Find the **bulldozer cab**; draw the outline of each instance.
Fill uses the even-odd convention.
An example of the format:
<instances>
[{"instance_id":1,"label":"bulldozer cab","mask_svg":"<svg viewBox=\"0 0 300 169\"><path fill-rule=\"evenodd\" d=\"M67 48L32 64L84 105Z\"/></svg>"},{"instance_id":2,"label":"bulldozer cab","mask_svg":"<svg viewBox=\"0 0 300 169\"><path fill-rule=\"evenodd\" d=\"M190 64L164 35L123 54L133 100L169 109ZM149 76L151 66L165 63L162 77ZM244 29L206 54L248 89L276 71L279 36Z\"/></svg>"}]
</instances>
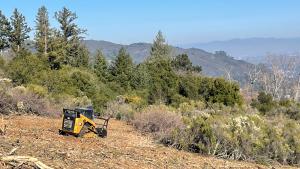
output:
<instances>
[{"instance_id":1,"label":"bulldozer cab","mask_svg":"<svg viewBox=\"0 0 300 169\"><path fill-rule=\"evenodd\" d=\"M73 132L75 127L75 121L78 116L78 113L76 111L67 109L63 109L63 121L62 130L64 130L66 132Z\"/></svg>"},{"instance_id":2,"label":"bulldozer cab","mask_svg":"<svg viewBox=\"0 0 300 169\"><path fill-rule=\"evenodd\" d=\"M92 120L94 119L94 113L93 109L83 108L76 108L75 111Z\"/></svg>"}]
</instances>

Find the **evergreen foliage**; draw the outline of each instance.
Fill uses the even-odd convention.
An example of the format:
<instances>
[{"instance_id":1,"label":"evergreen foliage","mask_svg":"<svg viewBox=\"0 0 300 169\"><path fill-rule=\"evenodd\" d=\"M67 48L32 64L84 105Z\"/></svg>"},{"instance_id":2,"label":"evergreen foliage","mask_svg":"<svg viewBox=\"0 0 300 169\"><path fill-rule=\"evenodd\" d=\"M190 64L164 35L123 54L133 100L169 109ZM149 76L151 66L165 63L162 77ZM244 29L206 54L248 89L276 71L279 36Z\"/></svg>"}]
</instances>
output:
<instances>
[{"instance_id":1,"label":"evergreen foliage","mask_svg":"<svg viewBox=\"0 0 300 169\"><path fill-rule=\"evenodd\" d=\"M89 54L87 50L80 42L82 38L80 35L85 32L75 24L77 15L65 7L62 10L55 13L55 17L60 25L60 30L51 29L49 23L47 10L45 7L41 7L38 12L36 19L36 28L35 39L38 55L47 55L47 57L35 58L37 56L21 50L18 55L25 57L13 59L9 64L7 72L15 83L19 85L26 84L34 84L45 86L54 96L64 94L80 97L86 96L94 102L98 99L99 103L94 103L103 107L106 101L114 95L113 93L125 94L125 93L138 95L145 100L148 104L162 103L172 105L176 107L181 103L190 99L204 99L209 102L218 103L222 103L228 105L240 104L241 100L238 86L219 79L209 78L204 78L198 75L194 75L193 72L199 73L202 68L193 66L187 55L183 54L171 59L171 51L164 38L161 31L159 31L153 44L149 58L143 63L135 65L125 48L121 48L118 54L109 66L101 51L97 52L92 68L89 68ZM26 24L23 16L16 10L13 18L17 18L25 30ZM100 89L110 86L105 92L99 93ZM178 71L183 71L187 73L179 75L175 73ZM27 34L22 34L25 39Z\"/></svg>"},{"instance_id":2,"label":"evergreen foliage","mask_svg":"<svg viewBox=\"0 0 300 169\"><path fill-rule=\"evenodd\" d=\"M61 60L63 64L67 64L76 67L81 67L79 66L87 67L88 65L89 60L88 51L84 45L79 42L84 38L80 36L86 31L78 27L78 25L74 23L78 17L77 16L76 14L65 7L62 10L55 13L55 17L58 22L59 22L61 31L60 32L60 38L63 38L61 39L57 39L62 42L63 42L63 52L60 53L64 54L62 60ZM54 55L53 58L55 58L54 60L58 57Z\"/></svg>"},{"instance_id":3,"label":"evergreen foliage","mask_svg":"<svg viewBox=\"0 0 300 169\"><path fill-rule=\"evenodd\" d=\"M242 98L239 92L240 89L238 84L229 82L221 78L204 78L201 83L199 87L199 93L207 102L218 103L222 103L227 106L232 106L236 104L241 105L243 102Z\"/></svg>"},{"instance_id":4,"label":"evergreen foliage","mask_svg":"<svg viewBox=\"0 0 300 169\"><path fill-rule=\"evenodd\" d=\"M198 76L196 76L190 73L191 74L188 74L180 76L180 78L178 92L180 95L193 100L197 100L202 98L202 97L199 93L200 88L200 84L203 83L202 78Z\"/></svg>"},{"instance_id":5,"label":"evergreen foliage","mask_svg":"<svg viewBox=\"0 0 300 169\"><path fill-rule=\"evenodd\" d=\"M157 34L155 39L151 48L150 55L150 59L161 58L166 58L170 57L170 50L171 50L169 46L166 43L166 41L161 31L159 31L158 34Z\"/></svg>"},{"instance_id":6,"label":"evergreen foliage","mask_svg":"<svg viewBox=\"0 0 300 169\"><path fill-rule=\"evenodd\" d=\"M172 65L176 71L193 71L199 73L203 70L202 69L201 66L193 66L193 65L189 58L187 54L180 54L182 55L177 55L172 61Z\"/></svg>"},{"instance_id":7,"label":"evergreen foliage","mask_svg":"<svg viewBox=\"0 0 300 169\"><path fill-rule=\"evenodd\" d=\"M102 50L97 50L95 58L95 62L93 67L94 71L101 81L106 81L108 77L108 64L105 57L101 51Z\"/></svg>"},{"instance_id":8,"label":"evergreen foliage","mask_svg":"<svg viewBox=\"0 0 300 169\"><path fill-rule=\"evenodd\" d=\"M178 79L175 73L172 68L171 64L171 60L169 59L159 58L154 59L147 63L147 67L149 74L150 79L149 94L149 98L148 102L151 104L158 103L164 103L169 104L172 102L172 98L175 94L177 90Z\"/></svg>"},{"instance_id":9,"label":"evergreen foliage","mask_svg":"<svg viewBox=\"0 0 300 169\"><path fill-rule=\"evenodd\" d=\"M25 50L25 39L26 41L29 37L28 33L32 30L31 29L27 24L25 20L25 18L16 8L13 12L13 14L10 19L12 29L9 34L9 41L12 49L17 55L20 52Z\"/></svg>"},{"instance_id":10,"label":"evergreen foliage","mask_svg":"<svg viewBox=\"0 0 300 169\"><path fill-rule=\"evenodd\" d=\"M45 6L42 6L42 7L38 9L38 13L36 17L35 24L36 22L35 41L35 46L38 52L45 55L49 52L49 42L51 30L50 29L50 25L49 21L48 12Z\"/></svg>"},{"instance_id":11,"label":"evergreen foliage","mask_svg":"<svg viewBox=\"0 0 300 169\"><path fill-rule=\"evenodd\" d=\"M19 57L15 57L8 65L8 73L10 77L16 85L28 84L29 83L34 79L38 77L36 76L41 72L48 69L47 65L43 61L39 59L34 55L27 55L29 56Z\"/></svg>"},{"instance_id":12,"label":"evergreen foliage","mask_svg":"<svg viewBox=\"0 0 300 169\"><path fill-rule=\"evenodd\" d=\"M6 17L2 12L0 9L0 51L2 55L2 51L10 46L9 43L9 37L11 30L12 29L9 21Z\"/></svg>"},{"instance_id":13,"label":"evergreen foliage","mask_svg":"<svg viewBox=\"0 0 300 169\"><path fill-rule=\"evenodd\" d=\"M147 65L143 63L142 63L135 66L134 69L132 76L131 83L132 88L136 90L147 90L149 88L150 84L150 76L148 70Z\"/></svg>"},{"instance_id":14,"label":"evergreen foliage","mask_svg":"<svg viewBox=\"0 0 300 169\"><path fill-rule=\"evenodd\" d=\"M273 100L273 98L271 94L268 94L264 92L260 92L257 98L257 100L253 100L251 104L251 106L257 108L260 112L265 113L266 113L272 110L276 104Z\"/></svg>"},{"instance_id":15,"label":"evergreen foliage","mask_svg":"<svg viewBox=\"0 0 300 169\"><path fill-rule=\"evenodd\" d=\"M151 50L149 59L147 61L147 69L149 73L150 80L149 93L149 98L148 102L151 104L156 103L164 103L169 104L172 102L172 98L175 94L177 87L178 80L176 75L172 68L170 54L170 49L168 45L166 43L161 31L159 31L153 43Z\"/></svg>"},{"instance_id":16,"label":"evergreen foliage","mask_svg":"<svg viewBox=\"0 0 300 169\"><path fill-rule=\"evenodd\" d=\"M131 84L130 84L133 72L133 63L132 59L128 53L126 52L125 48L121 48L116 58L113 62L110 68L111 75L112 80L120 84L121 86L122 87L127 90L130 90L131 86Z\"/></svg>"}]
</instances>

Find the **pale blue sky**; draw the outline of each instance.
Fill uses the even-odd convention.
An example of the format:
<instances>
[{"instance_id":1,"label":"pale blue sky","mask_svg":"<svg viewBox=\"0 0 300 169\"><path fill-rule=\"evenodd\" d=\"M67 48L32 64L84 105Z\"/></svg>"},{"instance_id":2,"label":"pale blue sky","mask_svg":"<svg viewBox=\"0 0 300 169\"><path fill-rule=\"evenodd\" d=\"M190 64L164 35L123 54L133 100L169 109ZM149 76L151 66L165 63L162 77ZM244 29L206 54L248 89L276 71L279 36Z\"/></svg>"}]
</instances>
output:
<instances>
[{"instance_id":1,"label":"pale blue sky","mask_svg":"<svg viewBox=\"0 0 300 169\"><path fill-rule=\"evenodd\" d=\"M45 5L48 9L52 26L58 26L53 18L54 12L61 9L64 6L76 12L79 17L78 24L89 31L86 39L105 40L125 44L136 42L151 42L158 30L162 30L170 44L185 44L197 42L204 42L237 38L260 37L275 37L279 38L292 37L300 37L300 0L79 0L50 0L46 1L40 0L0 0L0 9L4 12L6 16L10 16L14 8L18 8L25 16L30 26L34 28L34 19L38 9L41 5Z\"/></svg>"}]
</instances>

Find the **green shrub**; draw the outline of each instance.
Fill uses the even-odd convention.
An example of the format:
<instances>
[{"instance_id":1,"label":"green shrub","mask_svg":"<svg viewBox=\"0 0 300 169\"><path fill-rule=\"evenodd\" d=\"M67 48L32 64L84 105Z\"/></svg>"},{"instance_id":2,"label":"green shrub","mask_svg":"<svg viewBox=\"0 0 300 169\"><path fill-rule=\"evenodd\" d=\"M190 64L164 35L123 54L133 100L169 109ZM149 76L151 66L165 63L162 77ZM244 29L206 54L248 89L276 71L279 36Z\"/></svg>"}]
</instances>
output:
<instances>
[{"instance_id":1,"label":"green shrub","mask_svg":"<svg viewBox=\"0 0 300 169\"><path fill-rule=\"evenodd\" d=\"M259 129L251 118L247 116L235 116L227 117L217 115L219 116L211 116L207 117L203 116L199 116L194 118L188 118L185 122L187 126L185 130L175 137L174 143L179 147L186 150L199 153L213 155L224 158L237 159L246 159L252 156L246 153L254 152L252 148L260 144L256 141L258 141L261 136L258 134L253 135L252 131L256 133Z\"/></svg>"},{"instance_id":2,"label":"green shrub","mask_svg":"<svg viewBox=\"0 0 300 169\"><path fill-rule=\"evenodd\" d=\"M0 55L0 69L3 69L5 67L6 63L5 58L4 60L3 56Z\"/></svg>"},{"instance_id":3,"label":"green shrub","mask_svg":"<svg viewBox=\"0 0 300 169\"><path fill-rule=\"evenodd\" d=\"M213 155L222 158L241 160L248 160L268 164L273 161L277 161L283 164L299 164L300 156L300 139L299 135L300 125L297 121L285 118L286 117L275 117L271 120L265 119L264 117L257 114L248 115L239 113L241 114L220 114L207 116L199 114L198 116L191 117L185 116L183 119L185 127L169 129L171 134L167 135L162 139L164 144L172 146L176 148L198 153ZM191 111L192 107L188 104L184 102L179 110L182 111Z\"/></svg>"},{"instance_id":4,"label":"green shrub","mask_svg":"<svg viewBox=\"0 0 300 169\"><path fill-rule=\"evenodd\" d=\"M122 117L121 113L117 113L116 118L117 120L121 120L122 118Z\"/></svg>"},{"instance_id":5,"label":"green shrub","mask_svg":"<svg viewBox=\"0 0 300 169\"><path fill-rule=\"evenodd\" d=\"M198 114L206 108L206 104L204 102L200 101L189 100L191 101L181 103L178 108L179 112L184 116L186 116L190 117L200 115Z\"/></svg>"},{"instance_id":6,"label":"green shrub","mask_svg":"<svg viewBox=\"0 0 300 169\"><path fill-rule=\"evenodd\" d=\"M239 87L236 83L232 83L220 78L203 78L199 87L199 93L207 102L218 103L222 103L227 106L232 106L236 104L241 105L243 102L242 98L239 91Z\"/></svg>"},{"instance_id":7,"label":"green shrub","mask_svg":"<svg viewBox=\"0 0 300 169\"><path fill-rule=\"evenodd\" d=\"M40 72L33 82L34 83L46 87L53 98L54 97L58 98L62 95L69 95L74 98L79 97L87 97L91 100L96 111L103 113L107 102L112 99L116 95L114 91L113 92L109 86L101 82L100 82L96 75L91 70L84 68L73 68L69 66L64 66L58 70L48 70L50 71L45 70Z\"/></svg>"},{"instance_id":8,"label":"green shrub","mask_svg":"<svg viewBox=\"0 0 300 169\"><path fill-rule=\"evenodd\" d=\"M300 109L298 107L292 106L291 107L287 109L284 113L287 115L288 115L289 118L296 120L300 120Z\"/></svg>"},{"instance_id":9,"label":"green shrub","mask_svg":"<svg viewBox=\"0 0 300 169\"><path fill-rule=\"evenodd\" d=\"M7 71L9 76L16 85L20 85L29 83L34 80L41 71L44 71L48 69L48 68L45 62L38 58L37 56L33 55L27 55L29 56L24 56L16 57L11 61L8 64L8 69Z\"/></svg>"},{"instance_id":10,"label":"green shrub","mask_svg":"<svg viewBox=\"0 0 300 169\"><path fill-rule=\"evenodd\" d=\"M159 103L170 104L172 103L172 97L177 93L178 85L178 77L173 70L173 69L171 65L171 61L168 57L164 58L163 58L157 57L159 58L154 58L146 63L147 66L147 70L149 74L149 92L148 103L151 104L155 104Z\"/></svg>"},{"instance_id":11,"label":"green shrub","mask_svg":"<svg viewBox=\"0 0 300 169\"><path fill-rule=\"evenodd\" d=\"M74 70L70 73L70 77L71 85L73 86L77 89L76 94L77 96L81 96L86 95L90 97L96 92L96 84L97 80L95 75L94 77L92 73L84 70L76 70L72 69Z\"/></svg>"},{"instance_id":12,"label":"green shrub","mask_svg":"<svg viewBox=\"0 0 300 169\"><path fill-rule=\"evenodd\" d=\"M198 76L194 76L193 74L188 74L180 76L179 87L179 94L185 97L190 99L197 100L201 98L203 96L199 94L199 89L200 89L199 85L201 85L201 80L202 78Z\"/></svg>"},{"instance_id":13,"label":"green shrub","mask_svg":"<svg viewBox=\"0 0 300 169\"><path fill-rule=\"evenodd\" d=\"M188 138L185 138L188 142L183 145L184 148L190 151L205 154L209 154L213 151L213 147L215 147L216 141L217 141L212 129L212 127L205 117L195 117L197 118L192 118L187 124L188 126L186 130L186 134L184 135Z\"/></svg>"},{"instance_id":14,"label":"green shrub","mask_svg":"<svg viewBox=\"0 0 300 169\"><path fill-rule=\"evenodd\" d=\"M291 102L293 101L286 99L281 100L279 101L279 105L285 107L291 107L293 103Z\"/></svg>"},{"instance_id":15,"label":"green shrub","mask_svg":"<svg viewBox=\"0 0 300 169\"><path fill-rule=\"evenodd\" d=\"M239 91L239 87L236 83L232 83L220 78L213 78L203 77L189 73L184 75L179 76L180 82L179 80L178 92L180 95L189 99L196 100L203 99L207 102L215 103L219 103L223 104L227 106L242 105L243 101Z\"/></svg>"},{"instance_id":16,"label":"green shrub","mask_svg":"<svg viewBox=\"0 0 300 169\"><path fill-rule=\"evenodd\" d=\"M181 103L188 102L189 100L189 99L179 94L174 94L171 98L171 100L170 98L171 104L170 105L174 107L178 107Z\"/></svg>"},{"instance_id":17,"label":"green shrub","mask_svg":"<svg viewBox=\"0 0 300 169\"><path fill-rule=\"evenodd\" d=\"M258 109L261 112L265 114L266 113L270 111L274 108L275 105L276 107L276 102L273 101L273 98L271 94L267 94L264 92L260 92L257 98L257 99L252 101L251 106Z\"/></svg>"},{"instance_id":18,"label":"green shrub","mask_svg":"<svg viewBox=\"0 0 300 169\"><path fill-rule=\"evenodd\" d=\"M48 96L48 92L47 88L44 87L39 85L33 84L28 84L26 88L33 93L41 97L46 97Z\"/></svg>"}]
</instances>

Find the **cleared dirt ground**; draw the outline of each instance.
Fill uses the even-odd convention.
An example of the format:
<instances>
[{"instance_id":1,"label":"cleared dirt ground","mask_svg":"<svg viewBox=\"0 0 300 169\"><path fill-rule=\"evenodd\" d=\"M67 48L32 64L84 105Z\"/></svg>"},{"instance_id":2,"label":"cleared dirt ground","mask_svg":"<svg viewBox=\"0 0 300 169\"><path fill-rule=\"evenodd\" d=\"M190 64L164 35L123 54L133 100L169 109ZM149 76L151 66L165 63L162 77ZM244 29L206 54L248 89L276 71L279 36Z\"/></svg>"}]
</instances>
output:
<instances>
[{"instance_id":1,"label":"cleared dirt ground","mask_svg":"<svg viewBox=\"0 0 300 169\"><path fill-rule=\"evenodd\" d=\"M77 138L70 136L64 136L58 135L58 130L61 125L61 119L57 119L33 116L8 116L3 119L8 127L7 132L5 136L0 136L0 157L4 156L14 148L19 147L13 155L27 156L31 156L36 158L50 167L57 168L88 168L92 169L103 168L111 168L115 169L122 168L194 168L234 168L238 169L243 168L247 169L254 168L258 169L267 168L273 168L270 166L264 166L252 163L225 160L202 156L195 154L177 150L172 148L165 147L154 142L150 136L144 135L135 130L132 126L120 121L113 120L109 121L108 138ZM10 166L0 162L0 168L9 168ZM290 168L283 166L272 166L275 168ZM24 164L21 168L25 166Z\"/></svg>"}]
</instances>

